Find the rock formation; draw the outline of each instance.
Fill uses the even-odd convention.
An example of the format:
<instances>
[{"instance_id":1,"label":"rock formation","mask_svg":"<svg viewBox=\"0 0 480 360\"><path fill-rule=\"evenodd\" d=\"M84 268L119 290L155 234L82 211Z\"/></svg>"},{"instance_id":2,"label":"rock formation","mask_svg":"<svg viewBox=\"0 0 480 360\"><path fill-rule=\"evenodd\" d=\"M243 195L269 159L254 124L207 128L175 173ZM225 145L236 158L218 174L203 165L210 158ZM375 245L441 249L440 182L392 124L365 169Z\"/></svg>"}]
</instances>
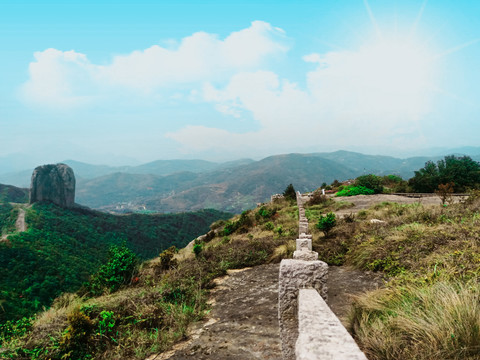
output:
<instances>
[{"instance_id":1,"label":"rock formation","mask_svg":"<svg viewBox=\"0 0 480 360\"><path fill-rule=\"evenodd\" d=\"M48 201L60 206L68 208L70 207L74 207L75 193L75 177L73 171L68 165L59 163L61 164L52 164L40 166L33 171L30 190L30 204L41 201Z\"/></svg>"}]
</instances>

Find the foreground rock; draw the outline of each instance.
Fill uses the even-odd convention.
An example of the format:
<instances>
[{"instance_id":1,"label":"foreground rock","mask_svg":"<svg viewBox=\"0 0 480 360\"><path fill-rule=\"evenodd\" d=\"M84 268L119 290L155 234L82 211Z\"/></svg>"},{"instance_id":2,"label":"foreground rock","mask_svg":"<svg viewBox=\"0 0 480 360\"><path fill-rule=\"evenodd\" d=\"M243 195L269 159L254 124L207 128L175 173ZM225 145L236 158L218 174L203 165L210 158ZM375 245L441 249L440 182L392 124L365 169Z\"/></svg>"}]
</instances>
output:
<instances>
[{"instance_id":1,"label":"foreground rock","mask_svg":"<svg viewBox=\"0 0 480 360\"><path fill-rule=\"evenodd\" d=\"M229 271L229 276L217 280L217 286L212 292L212 309L206 322L197 324L191 331L188 341L179 344L171 351L151 356L147 360L228 359L232 360L281 359L282 355L278 317L278 295L279 263L238 270ZM352 301L352 295L356 295L368 290L372 290L382 286L383 282L379 274L363 272L342 267L330 266L327 284L328 290L328 304L337 316L345 323Z\"/></svg>"},{"instance_id":2,"label":"foreground rock","mask_svg":"<svg viewBox=\"0 0 480 360\"><path fill-rule=\"evenodd\" d=\"M73 171L68 165L59 163L61 164L52 164L40 166L33 171L30 190L30 204L42 201L48 201L65 208L70 208L75 206L75 177Z\"/></svg>"}]
</instances>

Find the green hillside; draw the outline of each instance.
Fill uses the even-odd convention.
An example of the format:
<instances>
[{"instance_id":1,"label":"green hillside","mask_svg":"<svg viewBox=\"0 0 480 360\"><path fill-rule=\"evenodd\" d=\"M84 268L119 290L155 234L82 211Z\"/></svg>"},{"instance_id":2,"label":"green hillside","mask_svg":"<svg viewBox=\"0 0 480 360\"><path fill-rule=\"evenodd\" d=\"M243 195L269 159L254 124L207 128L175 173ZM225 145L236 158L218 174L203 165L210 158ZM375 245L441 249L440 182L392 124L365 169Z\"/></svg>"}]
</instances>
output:
<instances>
[{"instance_id":1,"label":"green hillside","mask_svg":"<svg viewBox=\"0 0 480 360\"><path fill-rule=\"evenodd\" d=\"M23 203L28 202L29 194L29 190L27 189L15 187L15 186L0 184L0 203L8 202Z\"/></svg>"},{"instance_id":2,"label":"green hillside","mask_svg":"<svg viewBox=\"0 0 480 360\"><path fill-rule=\"evenodd\" d=\"M0 242L0 305L0 322L25 316L29 316L45 306L49 306L54 298L67 291L76 291L100 265L106 261L110 244L125 244L144 260L157 256L163 250L173 245L180 248L196 237L206 232L213 221L227 218L231 215L214 210L204 210L196 212L164 215L149 215L137 214L118 216L97 212L86 209L63 209L50 204L36 204L26 210L26 220L28 231L21 233L14 233L14 225L18 209L8 204L0 205L0 226L3 233L12 233L6 241Z\"/></svg>"},{"instance_id":3,"label":"green hillside","mask_svg":"<svg viewBox=\"0 0 480 360\"><path fill-rule=\"evenodd\" d=\"M305 206L313 239L313 247L321 259L332 265L347 265L356 269L382 272L386 279L385 287L356 298L350 320L350 330L369 359L478 359L480 345L479 268L480 194L473 193L466 202L445 206L424 206L420 204L375 203L369 208L336 220L327 235L316 226L328 212L348 207L348 203L320 197ZM28 321L17 323L3 330L3 344L5 357L13 359L106 359L121 358L144 359L150 355L168 350L172 344L185 338L188 324L201 318L207 309L208 290L214 285L213 279L224 274L229 269L279 261L283 258L291 258L298 230L298 213L295 204L280 200L235 217L223 225L217 223L208 237L191 248L183 250L174 259L172 250L164 252L161 257L143 264L136 275L137 282L112 293L90 298L69 295L58 299L49 311L40 315L32 324Z\"/></svg>"},{"instance_id":4,"label":"green hillside","mask_svg":"<svg viewBox=\"0 0 480 360\"><path fill-rule=\"evenodd\" d=\"M132 207L143 205L150 210L165 212L173 212L211 208L237 213L254 206L258 203L268 200L271 194L282 192L288 183L293 183L298 190L305 191L311 191L323 182L331 182L335 179L346 179L357 176L355 172L340 164L314 155L290 154L268 157L263 160L203 173L184 172L162 177L151 175L117 173L94 179L79 182L77 188L77 203L101 209L114 210L119 203L130 201Z\"/></svg>"}]
</instances>

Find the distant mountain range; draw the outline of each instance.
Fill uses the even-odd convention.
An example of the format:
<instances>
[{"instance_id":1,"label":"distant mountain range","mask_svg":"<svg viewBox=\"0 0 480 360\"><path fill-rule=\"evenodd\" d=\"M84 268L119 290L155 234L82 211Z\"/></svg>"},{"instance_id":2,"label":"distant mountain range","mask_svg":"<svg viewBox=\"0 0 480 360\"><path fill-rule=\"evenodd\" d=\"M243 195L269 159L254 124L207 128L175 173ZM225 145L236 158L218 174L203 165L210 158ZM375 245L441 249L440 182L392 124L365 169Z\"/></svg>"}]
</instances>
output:
<instances>
[{"instance_id":1,"label":"distant mountain range","mask_svg":"<svg viewBox=\"0 0 480 360\"><path fill-rule=\"evenodd\" d=\"M401 159L388 156L370 155L346 151L338 151L329 153L296 154L276 155L257 161L246 159L225 163L218 163L201 160L160 160L137 166L114 167L88 164L71 160L63 161L74 169L77 180L76 202L96 209L121 212L126 211L148 210L166 212L192 211L204 208L211 208L233 212L239 212L267 200L272 194L282 192L291 182L298 191L312 191L324 182L329 183L336 179L340 181L371 173L379 175L395 174L408 179L429 160L437 161L444 156L429 156ZM20 186L27 186L33 169L25 171L0 175L0 182ZM480 160L480 156L472 156L476 161Z\"/></svg>"}]
</instances>

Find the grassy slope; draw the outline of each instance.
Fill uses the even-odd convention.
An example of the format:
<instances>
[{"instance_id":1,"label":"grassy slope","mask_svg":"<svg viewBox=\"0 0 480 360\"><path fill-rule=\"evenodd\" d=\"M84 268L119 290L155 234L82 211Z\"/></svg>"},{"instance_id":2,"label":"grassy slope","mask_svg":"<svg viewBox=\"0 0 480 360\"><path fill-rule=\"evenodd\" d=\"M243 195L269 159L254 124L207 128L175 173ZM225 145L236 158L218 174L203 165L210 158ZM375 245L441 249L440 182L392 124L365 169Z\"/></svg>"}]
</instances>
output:
<instances>
[{"instance_id":1,"label":"grassy slope","mask_svg":"<svg viewBox=\"0 0 480 360\"><path fill-rule=\"evenodd\" d=\"M366 270L383 271L390 279L385 288L357 298L351 317L351 330L369 359L480 359L480 197L476 193L465 203L446 206L425 207L419 204L405 205L382 203L340 222L329 238L314 236L314 249L320 253L320 257L332 264L343 264ZM370 223L369 219L380 219L386 223ZM310 207L310 213L316 213L315 207Z\"/></svg>"},{"instance_id":2,"label":"grassy slope","mask_svg":"<svg viewBox=\"0 0 480 360\"><path fill-rule=\"evenodd\" d=\"M327 239L313 225L321 214L339 207L348 207L348 202L334 204L327 202L306 207L306 213L310 220L315 250L319 252L321 258L331 264L344 264L358 268L385 272L390 279L386 288L357 298L351 318L351 330L370 359L477 359L479 352L479 336L480 320L478 275L480 270L479 228L480 224L480 198L473 196L468 203L428 209L418 204L406 205L383 203L339 221ZM67 328L77 308L88 317L92 329L87 338L77 339L82 347L96 359L119 358L144 358L149 354L167 349L174 342L184 337L188 323L201 317L206 307L206 298L212 279L225 273L226 269L254 265L291 256L294 249L298 218L295 207L284 202L267 206L264 219L257 208L227 224L226 229L237 229L231 234L224 237L224 224L214 224L217 234L208 242L201 245L202 250L196 259L190 249L178 255L179 262L166 271L160 259L155 259L143 264L136 283L116 293L90 299L82 299L75 295L67 295L57 300L53 308L39 317L28 335L15 337L4 344L14 357L34 351L49 351L49 355L43 354L39 358L60 358L69 348ZM111 331L104 331L105 311L112 319ZM372 224L369 220L374 218L387 222Z\"/></svg>"},{"instance_id":3,"label":"grassy slope","mask_svg":"<svg viewBox=\"0 0 480 360\"><path fill-rule=\"evenodd\" d=\"M38 316L31 329L22 337L21 327L9 332L15 335L12 339L4 332L4 356L8 358L35 358L32 353L40 359L88 358L87 353L97 359L128 358L143 359L149 354L166 350L176 341L184 337L189 323L202 317L206 308L207 292L214 278L225 274L227 269L258 265L266 262L279 261L282 257L291 255L297 233L297 217L294 206L284 203L273 205L272 211L264 217L255 210L233 219L231 223L235 224L236 231L224 237L222 222L211 225L217 234L201 245L202 250L196 258L190 250L178 253L176 263L157 258L144 263L130 285L115 293L89 299L68 293L57 299L50 310ZM71 350L75 356L68 355ZM106 327L106 321L112 326ZM80 348L84 353L79 355ZM87 334L82 337L78 333Z\"/></svg>"},{"instance_id":4,"label":"grassy slope","mask_svg":"<svg viewBox=\"0 0 480 360\"><path fill-rule=\"evenodd\" d=\"M49 306L54 298L66 291L74 291L105 261L110 244L120 244L124 242L143 260L153 258L170 246L183 247L194 238L208 230L209 223L218 219L227 218L231 215L213 210L207 210L191 213L160 215L142 215L138 214L117 216L81 209L63 209L50 204L37 204L26 210L27 231L22 233L14 233L8 236L8 240L0 243L0 299L2 306L0 310L0 322L25 316L29 316L44 306ZM13 233L17 209L6 203L0 206L0 226L7 233Z\"/></svg>"}]
</instances>

